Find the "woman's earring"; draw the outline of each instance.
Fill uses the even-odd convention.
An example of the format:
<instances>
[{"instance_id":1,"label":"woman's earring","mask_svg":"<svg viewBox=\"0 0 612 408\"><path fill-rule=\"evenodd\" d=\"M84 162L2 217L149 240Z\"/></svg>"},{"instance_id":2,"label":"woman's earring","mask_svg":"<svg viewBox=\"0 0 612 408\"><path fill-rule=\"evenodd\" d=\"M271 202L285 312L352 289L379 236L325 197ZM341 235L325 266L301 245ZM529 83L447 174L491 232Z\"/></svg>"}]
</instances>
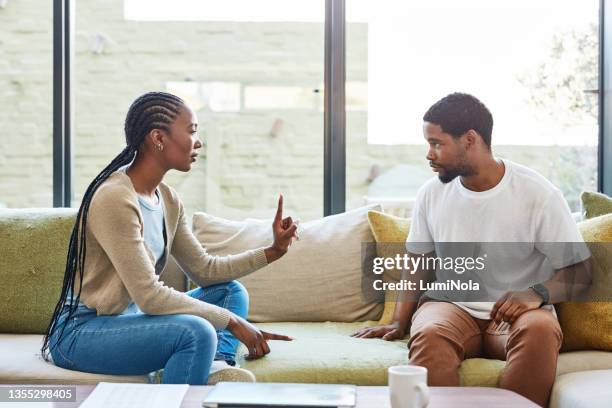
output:
<instances>
[{"instance_id":1,"label":"woman's earring","mask_svg":"<svg viewBox=\"0 0 612 408\"><path fill-rule=\"evenodd\" d=\"M160 152L163 151L164 148L162 144L160 143L161 144L157 144L157 147Z\"/></svg>"}]
</instances>

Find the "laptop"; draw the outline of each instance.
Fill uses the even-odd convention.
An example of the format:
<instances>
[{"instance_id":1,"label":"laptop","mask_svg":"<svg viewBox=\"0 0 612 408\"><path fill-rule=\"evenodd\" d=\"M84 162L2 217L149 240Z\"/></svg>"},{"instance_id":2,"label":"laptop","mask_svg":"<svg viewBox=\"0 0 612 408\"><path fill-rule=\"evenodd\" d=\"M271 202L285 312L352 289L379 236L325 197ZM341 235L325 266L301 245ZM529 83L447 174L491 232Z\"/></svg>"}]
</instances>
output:
<instances>
[{"instance_id":1,"label":"laptop","mask_svg":"<svg viewBox=\"0 0 612 408\"><path fill-rule=\"evenodd\" d=\"M317 384L268 383L219 382L205 398L202 405L208 408L236 408L259 407L289 407L296 408L315 407L319 408L354 407L356 403L356 386L352 385Z\"/></svg>"}]
</instances>

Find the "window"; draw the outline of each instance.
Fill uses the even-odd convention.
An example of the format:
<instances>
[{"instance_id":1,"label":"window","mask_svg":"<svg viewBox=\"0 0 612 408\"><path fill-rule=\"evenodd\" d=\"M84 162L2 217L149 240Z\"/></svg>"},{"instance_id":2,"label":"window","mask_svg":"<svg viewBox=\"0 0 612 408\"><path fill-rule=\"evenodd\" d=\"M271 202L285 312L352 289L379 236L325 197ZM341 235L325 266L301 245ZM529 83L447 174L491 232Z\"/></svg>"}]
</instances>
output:
<instances>
[{"instance_id":1,"label":"window","mask_svg":"<svg viewBox=\"0 0 612 408\"><path fill-rule=\"evenodd\" d=\"M256 217L273 218L279 192L284 192L287 212L304 220L321 217L323 213L323 113L317 101L316 90L323 81L324 59L323 29L324 3L307 0L259 1L256 8L251 0L213 1L149 1L129 0L101 5L93 0L79 0L76 5L76 25L75 148L75 205L79 204L86 187L97 173L125 146L122 125L130 103L142 93L153 90L164 90L181 96L196 110L200 123L199 136L206 145L189 173L169 172L164 181L177 189L188 212L203 211L231 218Z\"/></svg>"},{"instance_id":2,"label":"window","mask_svg":"<svg viewBox=\"0 0 612 408\"><path fill-rule=\"evenodd\" d=\"M129 104L138 94L155 88L180 94L198 111L215 158L204 152L200 170L184 175L171 175L191 210L215 211L228 216L266 216L275 201L270 192L284 191L297 198L286 200L290 208L306 219L321 216L323 160L327 161L329 188L333 183L334 211L341 209L346 186L347 208L358 207L369 200L410 201L423 182L432 176L426 164L420 117L431 104L452 91L472 92L490 107L496 119L493 140L495 154L534 168L562 189L573 211L578 209L579 191L596 189L596 173L605 192L609 193L609 163L602 158L609 154L610 132L605 113L598 127L598 1L547 0L506 2L435 0L421 2L349 0L333 4L346 7L347 44L346 87L347 137L327 145L347 152L346 170L339 155L323 155L323 70L326 63L334 73L339 71L323 60L324 1L288 0L176 0L119 0L102 6L92 0L79 0L76 30L76 74L70 86L76 97L71 106L77 117L71 143L75 183L73 205L79 204L85 185L123 147L122 122ZM45 205L51 195L51 163L44 159L51 154L51 84L38 82L41 70L32 71L34 61L46 54L51 64L51 20L39 23L40 12L12 34L28 40L28 47L11 48L11 36L0 39L0 72L4 72L5 122L28 116L13 97L36 94L37 117L19 131L35 138L26 155L37 160L23 160L22 144L14 144L1 153L3 188L0 206ZM30 0L18 4L0 1L0 21L5 28L14 22L16 7L20 18L41 9ZM10 197L25 166L33 167L28 185L37 186L20 197ZM341 128L342 115L329 115L333 129ZM336 27L339 20L326 15L328 27ZM25 71L28 84L13 79ZM263 191L266 198L256 200L253 191ZM332 55L338 55L336 39L332 41ZM597 134L601 128L602 142L599 146ZM53 186L59 192L64 183Z\"/></svg>"},{"instance_id":3,"label":"window","mask_svg":"<svg viewBox=\"0 0 612 408\"><path fill-rule=\"evenodd\" d=\"M316 109L317 105L316 91L311 87L287 86L263 85L252 85L245 87L245 108L250 109L301 109L312 110Z\"/></svg>"},{"instance_id":4,"label":"window","mask_svg":"<svg viewBox=\"0 0 612 408\"><path fill-rule=\"evenodd\" d=\"M241 108L241 88L240 83L234 82L203 82L199 83L190 81L191 82L168 82L166 85L166 91L181 97L184 100L195 110L207 109L213 112L238 112Z\"/></svg>"},{"instance_id":5,"label":"window","mask_svg":"<svg viewBox=\"0 0 612 408\"><path fill-rule=\"evenodd\" d=\"M53 75L52 40L52 2L16 1L0 3L0 25L2 32L0 39L0 122L2 126L2 149L0 149L0 207L51 207L53 203L52 171L53 161L52 155L53 149L52 126L53 105L52 82Z\"/></svg>"},{"instance_id":6,"label":"window","mask_svg":"<svg viewBox=\"0 0 612 408\"><path fill-rule=\"evenodd\" d=\"M364 197L387 199L410 200L424 181L433 176L425 159L426 149L421 130L423 113L437 100L455 91L469 92L482 100L493 113L495 123L492 141L495 154L535 169L560 188L574 211L579 210L579 193L584 190L596 190L598 126L597 122L598 40L598 1L517 0L512 2L433 0L414 2L383 0L369 5L367 22L347 22L347 81L368 81L367 111L347 111L347 208L363 205Z\"/></svg>"},{"instance_id":7,"label":"window","mask_svg":"<svg viewBox=\"0 0 612 408\"><path fill-rule=\"evenodd\" d=\"M124 15L126 20L131 21L196 21L219 22L274 22L278 23L297 22L307 22L322 23L324 19L324 11L323 4L315 1L295 0L259 0L255 1L239 0L176 0L170 4L167 0L124 0Z\"/></svg>"}]
</instances>

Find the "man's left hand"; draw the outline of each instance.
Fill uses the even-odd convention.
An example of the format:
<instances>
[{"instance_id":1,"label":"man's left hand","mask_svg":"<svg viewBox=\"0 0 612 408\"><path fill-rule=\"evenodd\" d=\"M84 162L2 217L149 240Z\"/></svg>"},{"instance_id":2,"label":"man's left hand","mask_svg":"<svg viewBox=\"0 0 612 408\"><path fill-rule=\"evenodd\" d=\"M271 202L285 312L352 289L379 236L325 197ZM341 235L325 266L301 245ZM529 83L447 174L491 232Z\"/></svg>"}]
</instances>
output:
<instances>
[{"instance_id":1,"label":"man's left hand","mask_svg":"<svg viewBox=\"0 0 612 408\"><path fill-rule=\"evenodd\" d=\"M512 324L522 314L530 310L538 309L542 304L542 298L530 289L522 291L508 292L496 302L491 313L491 318L498 323L505 322Z\"/></svg>"}]
</instances>

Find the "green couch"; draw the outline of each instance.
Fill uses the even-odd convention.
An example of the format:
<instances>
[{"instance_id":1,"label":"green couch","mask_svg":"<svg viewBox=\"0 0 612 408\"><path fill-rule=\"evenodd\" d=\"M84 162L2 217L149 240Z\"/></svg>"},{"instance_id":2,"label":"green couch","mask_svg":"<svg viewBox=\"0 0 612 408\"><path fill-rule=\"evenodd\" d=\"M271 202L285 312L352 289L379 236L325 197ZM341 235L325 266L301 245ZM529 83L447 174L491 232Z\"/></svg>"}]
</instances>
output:
<instances>
[{"instance_id":1,"label":"green couch","mask_svg":"<svg viewBox=\"0 0 612 408\"><path fill-rule=\"evenodd\" d=\"M76 213L75 209L27 209L23 210L1 209L0 214L0 269L2 285L0 324L0 383L53 383L88 384L103 381L130 382L148 382L148 376L110 376L76 372L59 368L42 360L39 353L43 333L60 290L63 277L67 243ZM258 324L262 329L294 336L293 342L270 342L272 353L264 358L253 361L240 361L241 365L253 372L259 381L326 383L351 383L361 385L386 385L386 368L392 365L408 363L406 341L387 342L376 339L355 339L348 335L364 325L377 322L355 322L351 323L319 322L306 323L278 322ZM578 351L560 354L557 372L561 376L577 372L612 369L612 352L596 351ZM504 361L481 359L468 359L461 365L460 372L462 384L469 386L495 386L504 367ZM185 281L177 269L169 268L160 277L167 285L183 290ZM238 354L243 356L247 351L243 349Z\"/></svg>"}]
</instances>

